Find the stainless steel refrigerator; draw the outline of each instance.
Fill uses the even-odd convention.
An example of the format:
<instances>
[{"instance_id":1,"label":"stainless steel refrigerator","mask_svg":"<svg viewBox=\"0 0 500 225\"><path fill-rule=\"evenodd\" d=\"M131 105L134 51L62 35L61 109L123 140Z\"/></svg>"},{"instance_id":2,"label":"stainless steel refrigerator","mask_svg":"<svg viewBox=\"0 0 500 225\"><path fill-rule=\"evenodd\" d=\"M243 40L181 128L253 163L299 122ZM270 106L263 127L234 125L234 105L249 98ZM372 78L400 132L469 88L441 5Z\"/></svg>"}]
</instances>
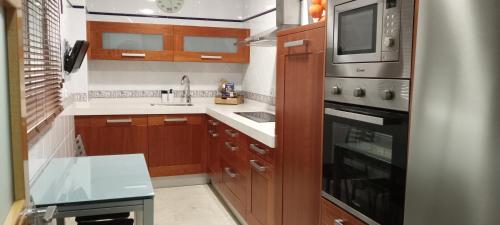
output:
<instances>
[{"instance_id":1,"label":"stainless steel refrigerator","mask_svg":"<svg viewBox=\"0 0 500 225\"><path fill-rule=\"evenodd\" d=\"M405 212L405 225L493 225L500 224L500 0L420 0L413 96L411 115L410 141Z\"/></svg>"}]
</instances>

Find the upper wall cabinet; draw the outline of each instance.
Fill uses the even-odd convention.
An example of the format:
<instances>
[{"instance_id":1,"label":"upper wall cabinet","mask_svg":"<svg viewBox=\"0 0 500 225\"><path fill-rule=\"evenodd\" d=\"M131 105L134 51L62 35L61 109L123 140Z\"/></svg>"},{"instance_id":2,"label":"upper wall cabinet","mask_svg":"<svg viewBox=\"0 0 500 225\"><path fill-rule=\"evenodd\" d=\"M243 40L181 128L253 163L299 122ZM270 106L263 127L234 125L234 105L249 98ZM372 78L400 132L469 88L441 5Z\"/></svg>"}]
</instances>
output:
<instances>
[{"instance_id":1,"label":"upper wall cabinet","mask_svg":"<svg viewBox=\"0 0 500 225\"><path fill-rule=\"evenodd\" d=\"M246 63L249 63L249 47L236 45L237 42L244 39L250 35L249 29L222 28L166 25L154 24L121 23L111 22L102 22L88 21L88 39L90 43L89 59L114 60L169 61L192 62Z\"/></svg>"},{"instance_id":2,"label":"upper wall cabinet","mask_svg":"<svg viewBox=\"0 0 500 225\"><path fill-rule=\"evenodd\" d=\"M174 51L173 42L173 26L169 25L144 24L130 23L100 22L90 21L87 25L88 35L88 39L90 43L89 59L114 60L132 60L155 61L173 61L173 55Z\"/></svg>"},{"instance_id":3,"label":"upper wall cabinet","mask_svg":"<svg viewBox=\"0 0 500 225\"><path fill-rule=\"evenodd\" d=\"M174 61L207 62L243 63L249 63L249 47L247 46L236 45L237 42L244 39L249 36L250 32L248 29L222 28L186 26L174 26L174 47L175 51L174 56Z\"/></svg>"}]
</instances>

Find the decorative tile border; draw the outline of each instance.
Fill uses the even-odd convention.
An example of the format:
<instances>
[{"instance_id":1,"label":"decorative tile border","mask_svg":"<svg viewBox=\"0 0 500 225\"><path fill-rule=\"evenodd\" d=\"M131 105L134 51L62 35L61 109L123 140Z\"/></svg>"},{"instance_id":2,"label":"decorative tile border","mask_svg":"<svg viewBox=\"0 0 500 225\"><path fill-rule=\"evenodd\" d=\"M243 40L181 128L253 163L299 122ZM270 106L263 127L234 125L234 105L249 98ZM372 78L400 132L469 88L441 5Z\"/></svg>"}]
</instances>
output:
<instances>
[{"instance_id":1,"label":"decorative tile border","mask_svg":"<svg viewBox=\"0 0 500 225\"><path fill-rule=\"evenodd\" d=\"M155 97L161 97L161 90L93 90L88 92L88 96L82 93L74 94L75 101L86 101L90 98L132 98ZM239 91L243 96L248 99L264 103L275 106L275 97L246 91ZM210 98L214 97L219 93L215 90L191 90L191 96L194 98ZM174 90L174 95L176 98L184 96L184 90Z\"/></svg>"},{"instance_id":2,"label":"decorative tile border","mask_svg":"<svg viewBox=\"0 0 500 225\"><path fill-rule=\"evenodd\" d=\"M265 95L260 94L246 91L243 91L241 92L246 99L250 99L256 101L268 104L274 106L276 101L275 97L271 96Z\"/></svg>"},{"instance_id":3,"label":"decorative tile border","mask_svg":"<svg viewBox=\"0 0 500 225\"><path fill-rule=\"evenodd\" d=\"M153 97L161 97L161 90L94 90L89 92L89 98L132 98ZM191 90L191 96L196 98L197 97L215 97L218 91L212 90ZM183 90L174 90L174 97L183 97Z\"/></svg>"},{"instance_id":4,"label":"decorative tile border","mask_svg":"<svg viewBox=\"0 0 500 225\"><path fill-rule=\"evenodd\" d=\"M71 96L74 102L84 102L88 101L88 94L86 93L73 93Z\"/></svg>"}]
</instances>

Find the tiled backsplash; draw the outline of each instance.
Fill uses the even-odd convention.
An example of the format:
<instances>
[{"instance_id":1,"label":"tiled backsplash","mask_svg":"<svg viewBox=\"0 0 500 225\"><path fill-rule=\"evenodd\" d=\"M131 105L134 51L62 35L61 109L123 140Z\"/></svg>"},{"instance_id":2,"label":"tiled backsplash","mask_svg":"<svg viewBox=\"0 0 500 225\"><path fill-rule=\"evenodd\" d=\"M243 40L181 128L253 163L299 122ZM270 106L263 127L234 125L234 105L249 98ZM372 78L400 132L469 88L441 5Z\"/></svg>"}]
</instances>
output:
<instances>
[{"instance_id":1,"label":"tiled backsplash","mask_svg":"<svg viewBox=\"0 0 500 225\"><path fill-rule=\"evenodd\" d=\"M73 96L74 101L87 101L87 99L95 98L130 98L153 97L160 97L161 90L96 90L92 91L89 91L88 98L87 98L87 94L83 93L75 94ZM275 97L246 91L240 91L241 94L247 99L253 100L275 106ZM195 98L211 98L217 96L217 90L191 90L191 96ZM183 90L174 90L174 97L182 97L184 93Z\"/></svg>"},{"instance_id":2,"label":"tiled backsplash","mask_svg":"<svg viewBox=\"0 0 500 225\"><path fill-rule=\"evenodd\" d=\"M95 91L89 91L89 98L124 98L157 97L161 97L161 90L101 90ZM191 90L191 97L213 97L217 95L217 91L211 90ZM182 97L184 93L182 90L174 90L174 97Z\"/></svg>"},{"instance_id":3,"label":"tiled backsplash","mask_svg":"<svg viewBox=\"0 0 500 225\"><path fill-rule=\"evenodd\" d=\"M40 174L52 158L65 157L69 157L74 156L74 139L75 134L74 123L74 117L69 115L59 115L48 130L34 140L30 141L29 146L29 176L30 182Z\"/></svg>"}]
</instances>

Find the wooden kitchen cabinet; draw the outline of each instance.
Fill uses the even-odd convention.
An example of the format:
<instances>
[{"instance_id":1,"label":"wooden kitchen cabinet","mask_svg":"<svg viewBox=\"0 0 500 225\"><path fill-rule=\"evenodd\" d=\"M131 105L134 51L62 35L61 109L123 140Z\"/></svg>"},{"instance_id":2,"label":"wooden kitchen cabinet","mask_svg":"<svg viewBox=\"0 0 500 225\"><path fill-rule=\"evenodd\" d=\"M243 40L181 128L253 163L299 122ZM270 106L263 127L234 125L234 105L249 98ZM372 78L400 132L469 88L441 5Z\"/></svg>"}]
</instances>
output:
<instances>
[{"instance_id":1,"label":"wooden kitchen cabinet","mask_svg":"<svg viewBox=\"0 0 500 225\"><path fill-rule=\"evenodd\" d=\"M169 25L128 23L104 22L87 21L88 40L90 44L89 51L89 59L110 60L128 60L151 61L173 61L174 46L173 31L173 26Z\"/></svg>"},{"instance_id":2,"label":"wooden kitchen cabinet","mask_svg":"<svg viewBox=\"0 0 500 225\"><path fill-rule=\"evenodd\" d=\"M208 123L208 127L207 131L208 139L207 162L208 174L210 178L213 185L219 187L222 181L222 169L220 160L221 140L222 129L223 125L220 122L213 118L209 117L207 121Z\"/></svg>"},{"instance_id":3,"label":"wooden kitchen cabinet","mask_svg":"<svg viewBox=\"0 0 500 225\"><path fill-rule=\"evenodd\" d=\"M76 135L81 134L86 150L87 155L91 156L104 155L143 153L147 161L148 157L148 141L147 137L148 125L147 116L134 116L124 115L122 116L91 116L75 117L75 127Z\"/></svg>"},{"instance_id":4,"label":"wooden kitchen cabinet","mask_svg":"<svg viewBox=\"0 0 500 225\"><path fill-rule=\"evenodd\" d=\"M326 199L322 198L321 203L321 225L335 225L339 224L346 225L366 225L366 224L355 217L346 212Z\"/></svg>"},{"instance_id":5,"label":"wooden kitchen cabinet","mask_svg":"<svg viewBox=\"0 0 500 225\"><path fill-rule=\"evenodd\" d=\"M319 23L290 29L278 33L277 47L278 51L277 68L277 102L276 107L277 127L276 132L278 148L276 152L276 191L276 202L282 202L282 208L277 207L277 215L282 214L282 224L291 225L319 224L320 215L322 150L323 105L325 46L325 23Z\"/></svg>"},{"instance_id":6,"label":"wooden kitchen cabinet","mask_svg":"<svg viewBox=\"0 0 500 225\"><path fill-rule=\"evenodd\" d=\"M250 225L275 225L275 216L274 177L274 168L272 164L263 159L255 153L249 155L248 160L248 164L250 168L249 177L247 186L249 190L247 193L247 223Z\"/></svg>"},{"instance_id":7,"label":"wooden kitchen cabinet","mask_svg":"<svg viewBox=\"0 0 500 225\"><path fill-rule=\"evenodd\" d=\"M208 62L231 63L249 63L250 50L248 46L240 45L236 45L237 42L243 40L250 35L250 31L248 29L226 28L207 27L187 26L174 26L174 47L175 51L174 56L174 61L191 62Z\"/></svg>"},{"instance_id":8,"label":"wooden kitchen cabinet","mask_svg":"<svg viewBox=\"0 0 500 225\"><path fill-rule=\"evenodd\" d=\"M149 167L151 176L166 176L205 173L206 169L206 153L207 139L205 133L207 128L205 115L158 115L158 116L148 116L148 125L149 163Z\"/></svg>"}]
</instances>

